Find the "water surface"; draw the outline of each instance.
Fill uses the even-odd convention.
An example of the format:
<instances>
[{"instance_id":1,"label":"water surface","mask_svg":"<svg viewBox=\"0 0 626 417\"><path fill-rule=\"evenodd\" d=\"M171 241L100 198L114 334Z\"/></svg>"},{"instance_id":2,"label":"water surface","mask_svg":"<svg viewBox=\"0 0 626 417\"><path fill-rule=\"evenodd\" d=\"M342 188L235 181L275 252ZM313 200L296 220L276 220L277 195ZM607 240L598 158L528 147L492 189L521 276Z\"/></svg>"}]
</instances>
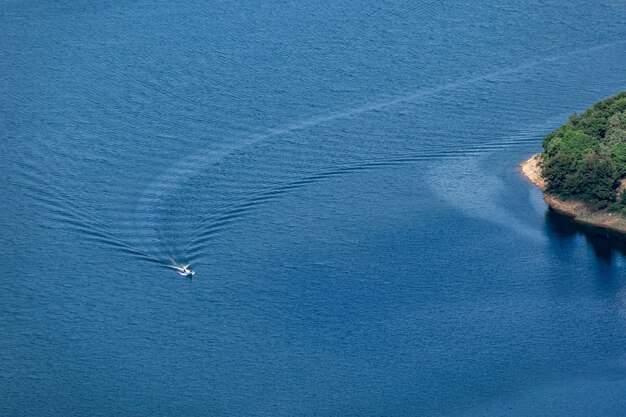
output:
<instances>
[{"instance_id":1,"label":"water surface","mask_svg":"<svg viewBox=\"0 0 626 417\"><path fill-rule=\"evenodd\" d=\"M0 259L0 415L431 416L623 416L626 410L626 260L615 244L601 238L590 239L548 213L538 190L519 175L517 164L540 149L541 139L571 115L626 87L626 3L618 1L352 2L117 2L4 2L0 7ZM191 281L180 277L167 265L191 262L198 275Z\"/></svg>"}]
</instances>

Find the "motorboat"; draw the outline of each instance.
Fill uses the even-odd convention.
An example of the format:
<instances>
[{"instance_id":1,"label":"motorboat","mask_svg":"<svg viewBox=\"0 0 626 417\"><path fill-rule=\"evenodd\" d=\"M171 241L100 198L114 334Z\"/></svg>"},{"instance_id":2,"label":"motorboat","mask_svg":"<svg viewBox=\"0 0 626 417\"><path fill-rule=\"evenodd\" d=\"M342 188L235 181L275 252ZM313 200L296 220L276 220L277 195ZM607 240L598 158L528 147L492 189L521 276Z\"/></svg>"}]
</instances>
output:
<instances>
[{"instance_id":1,"label":"motorboat","mask_svg":"<svg viewBox=\"0 0 626 417\"><path fill-rule=\"evenodd\" d=\"M186 265L180 266L177 265L173 267L178 271L178 273L182 276L192 277L195 273L196 272L189 268L190 266L190 264Z\"/></svg>"}]
</instances>

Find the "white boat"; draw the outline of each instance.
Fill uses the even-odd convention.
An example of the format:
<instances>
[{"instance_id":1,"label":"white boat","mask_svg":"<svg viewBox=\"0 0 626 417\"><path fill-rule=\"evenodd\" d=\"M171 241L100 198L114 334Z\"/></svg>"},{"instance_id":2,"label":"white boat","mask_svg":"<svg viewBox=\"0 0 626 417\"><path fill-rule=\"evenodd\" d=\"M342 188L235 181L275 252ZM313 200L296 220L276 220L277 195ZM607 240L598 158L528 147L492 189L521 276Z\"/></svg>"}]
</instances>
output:
<instances>
[{"instance_id":1,"label":"white boat","mask_svg":"<svg viewBox=\"0 0 626 417\"><path fill-rule=\"evenodd\" d=\"M178 272L181 276L185 276L192 277L195 273L195 271L194 271L189 268L190 266L190 264L181 266L175 265L174 267Z\"/></svg>"}]
</instances>

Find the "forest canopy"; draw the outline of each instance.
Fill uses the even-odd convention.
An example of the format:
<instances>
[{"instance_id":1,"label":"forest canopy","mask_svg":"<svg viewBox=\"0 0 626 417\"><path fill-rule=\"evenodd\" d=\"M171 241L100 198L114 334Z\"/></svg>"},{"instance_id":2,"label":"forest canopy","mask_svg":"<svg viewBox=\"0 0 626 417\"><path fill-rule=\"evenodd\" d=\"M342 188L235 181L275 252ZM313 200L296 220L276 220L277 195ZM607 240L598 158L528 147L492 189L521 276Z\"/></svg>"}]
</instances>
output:
<instances>
[{"instance_id":1,"label":"forest canopy","mask_svg":"<svg viewBox=\"0 0 626 417\"><path fill-rule=\"evenodd\" d=\"M557 195L562 198L581 200L596 209L609 209L626 213L626 193L622 193L620 188L621 180L626 178L626 90L599 102L581 114L573 114L564 125L547 135L543 141L543 153L542 172L547 184L547 192Z\"/></svg>"}]
</instances>

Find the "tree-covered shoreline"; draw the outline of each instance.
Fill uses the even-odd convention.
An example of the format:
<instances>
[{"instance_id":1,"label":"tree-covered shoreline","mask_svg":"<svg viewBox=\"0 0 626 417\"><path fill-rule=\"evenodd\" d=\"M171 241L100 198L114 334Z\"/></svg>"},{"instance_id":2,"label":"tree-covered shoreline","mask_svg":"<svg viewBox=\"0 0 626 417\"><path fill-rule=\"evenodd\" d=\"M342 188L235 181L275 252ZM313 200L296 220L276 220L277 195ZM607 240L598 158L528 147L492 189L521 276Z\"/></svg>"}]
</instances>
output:
<instances>
[{"instance_id":1,"label":"tree-covered shoreline","mask_svg":"<svg viewBox=\"0 0 626 417\"><path fill-rule=\"evenodd\" d=\"M581 114L573 114L565 124L546 136L543 142L542 174L547 184L547 192L565 199L573 199L585 202L593 209L607 209L626 214L626 192L621 192L620 184L626 177L626 90L597 103Z\"/></svg>"}]
</instances>

